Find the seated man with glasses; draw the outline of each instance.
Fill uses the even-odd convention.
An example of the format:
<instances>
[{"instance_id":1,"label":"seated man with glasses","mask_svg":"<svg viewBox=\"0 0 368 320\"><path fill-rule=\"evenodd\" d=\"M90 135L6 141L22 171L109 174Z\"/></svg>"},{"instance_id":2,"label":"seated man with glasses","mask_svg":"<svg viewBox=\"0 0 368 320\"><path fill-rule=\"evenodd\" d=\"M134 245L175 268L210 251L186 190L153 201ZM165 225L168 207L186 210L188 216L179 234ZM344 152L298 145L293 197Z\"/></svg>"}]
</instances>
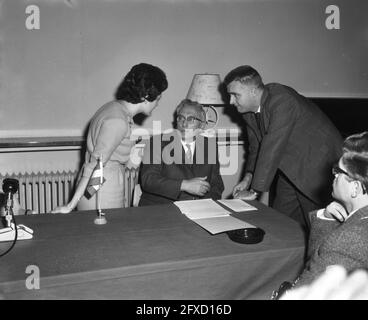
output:
<instances>
[{"instance_id":1,"label":"seated man with glasses","mask_svg":"<svg viewBox=\"0 0 368 320\"><path fill-rule=\"evenodd\" d=\"M300 286L309 284L325 271L326 267L333 265L341 265L349 272L359 269L368 269L368 196L367 192L368 186L368 131L347 137L343 145L343 154L338 163L331 171L334 176L332 196L335 200L324 209L311 212L311 231L308 249L308 262L305 269L295 282L294 286Z\"/></svg>"},{"instance_id":2,"label":"seated man with glasses","mask_svg":"<svg viewBox=\"0 0 368 320\"><path fill-rule=\"evenodd\" d=\"M204 137L201 133L206 123L206 116L202 106L198 103L186 99L181 102L176 109L176 130L160 135L153 136L150 141L146 146L140 172L142 195L139 204L141 206L168 203L180 200L191 200L207 198L217 199L221 199L222 194L224 187L223 181L219 171L218 153L216 139Z\"/></svg>"}]
</instances>

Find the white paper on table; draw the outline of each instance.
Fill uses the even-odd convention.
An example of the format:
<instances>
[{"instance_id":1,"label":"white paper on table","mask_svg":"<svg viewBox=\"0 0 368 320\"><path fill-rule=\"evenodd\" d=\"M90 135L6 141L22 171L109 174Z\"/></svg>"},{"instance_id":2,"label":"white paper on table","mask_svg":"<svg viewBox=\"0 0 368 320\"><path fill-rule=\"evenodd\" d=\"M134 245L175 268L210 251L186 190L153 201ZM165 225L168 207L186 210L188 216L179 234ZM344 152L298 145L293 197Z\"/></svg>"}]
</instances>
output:
<instances>
[{"instance_id":1,"label":"white paper on table","mask_svg":"<svg viewBox=\"0 0 368 320\"><path fill-rule=\"evenodd\" d=\"M173 203L180 209L180 211L184 214L191 219L198 219L215 217L224 216L229 216L230 212L225 209L219 205L212 199L205 199L201 200L195 200L177 201Z\"/></svg>"},{"instance_id":2,"label":"white paper on table","mask_svg":"<svg viewBox=\"0 0 368 320\"><path fill-rule=\"evenodd\" d=\"M227 231L245 228L250 228L255 227L255 226L241 220L233 217L231 216L224 216L220 217L215 217L200 219L198 219L192 220L196 223L212 234L216 234Z\"/></svg>"},{"instance_id":3,"label":"white paper on table","mask_svg":"<svg viewBox=\"0 0 368 320\"><path fill-rule=\"evenodd\" d=\"M226 199L224 200L217 200L224 205L234 211L237 212L247 211L258 210L257 208L251 205L243 200L239 199Z\"/></svg>"}]
</instances>

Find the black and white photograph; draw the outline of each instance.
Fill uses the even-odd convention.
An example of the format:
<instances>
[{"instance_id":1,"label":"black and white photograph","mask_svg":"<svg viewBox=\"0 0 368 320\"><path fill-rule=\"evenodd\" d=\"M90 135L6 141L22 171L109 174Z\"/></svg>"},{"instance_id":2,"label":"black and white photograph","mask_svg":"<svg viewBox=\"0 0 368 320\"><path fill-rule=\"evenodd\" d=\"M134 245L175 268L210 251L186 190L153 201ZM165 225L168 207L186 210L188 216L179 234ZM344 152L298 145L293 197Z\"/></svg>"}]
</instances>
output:
<instances>
[{"instance_id":1,"label":"black and white photograph","mask_svg":"<svg viewBox=\"0 0 368 320\"><path fill-rule=\"evenodd\" d=\"M368 300L368 1L361 0L0 0L0 300L124 300L129 314L141 318L189 318L201 316L224 319L243 311L249 301L298 300Z\"/></svg>"}]
</instances>

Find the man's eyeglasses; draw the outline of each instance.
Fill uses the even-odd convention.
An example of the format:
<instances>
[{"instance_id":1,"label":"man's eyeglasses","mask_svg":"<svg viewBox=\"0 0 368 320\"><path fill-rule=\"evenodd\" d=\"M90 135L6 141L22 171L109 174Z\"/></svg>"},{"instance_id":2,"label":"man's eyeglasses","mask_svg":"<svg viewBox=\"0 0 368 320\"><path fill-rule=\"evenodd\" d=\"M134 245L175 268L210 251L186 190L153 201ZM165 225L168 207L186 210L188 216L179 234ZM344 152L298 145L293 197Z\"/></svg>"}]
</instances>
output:
<instances>
[{"instance_id":1,"label":"man's eyeglasses","mask_svg":"<svg viewBox=\"0 0 368 320\"><path fill-rule=\"evenodd\" d=\"M361 183L363 191L363 194L367 193L367 191L365 185L360 181L350 176L347 172L336 165L337 166L333 166L332 170L332 174L335 176L339 174L343 174L347 175L350 179L352 179L356 181L359 181Z\"/></svg>"},{"instance_id":2,"label":"man's eyeglasses","mask_svg":"<svg viewBox=\"0 0 368 320\"><path fill-rule=\"evenodd\" d=\"M335 165L334 167L333 165L332 172L332 173L334 176L340 174L344 174L351 178L352 178L347 172L339 167L340 166Z\"/></svg>"},{"instance_id":3,"label":"man's eyeglasses","mask_svg":"<svg viewBox=\"0 0 368 320\"><path fill-rule=\"evenodd\" d=\"M202 120L196 117L192 116L190 116L186 117L182 115L178 115L176 119L177 119L177 122L184 122L186 119L187 123L195 123L195 121L203 122L202 121Z\"/></svg>"}]
</instances>

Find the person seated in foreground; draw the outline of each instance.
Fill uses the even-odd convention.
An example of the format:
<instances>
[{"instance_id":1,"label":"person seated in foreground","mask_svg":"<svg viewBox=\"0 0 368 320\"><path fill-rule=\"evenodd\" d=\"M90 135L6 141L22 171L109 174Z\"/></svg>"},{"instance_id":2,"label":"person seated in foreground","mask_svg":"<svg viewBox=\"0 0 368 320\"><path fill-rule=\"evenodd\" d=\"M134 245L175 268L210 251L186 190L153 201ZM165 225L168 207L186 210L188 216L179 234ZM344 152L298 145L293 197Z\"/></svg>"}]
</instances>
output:
<instances>
[{"instance_id":1,"label":"person seated in foreground","mask_svg":"<svg viewBox=\"0 0 368 320\"><path fill-rule=\"evenodd\" d=\"M177 129L170 132L159 135L153 136L147 144L145 149L140 172L142 195L139 204L141 206L168 203L180 200L191 200L208 198L217 199L221 199L222 194L224 187L223 181L219 171L218 153L216 139L204 137L201 133L206 123L206 116L202 106L198 103L185 99L180 103L176 109L176 115Z\"/></svg>"},{"instance_id":2,"label":"person seated in foreground","mask_svg":"<svg viewBox=\"0 0 368 320\"><path fill-rule=\"evenodd\" d=\"M349 272L359 269L368 269L368 193L368 131L347 137L343 144L343 154L338 163L332 170L334 176L332 197L336 199L325 208L310 213L311 223L311 231L308 248L308 261L304 270L291 286L296 287L310 284L331 265L341 265Z\"/></svg>"}]
</instances>

